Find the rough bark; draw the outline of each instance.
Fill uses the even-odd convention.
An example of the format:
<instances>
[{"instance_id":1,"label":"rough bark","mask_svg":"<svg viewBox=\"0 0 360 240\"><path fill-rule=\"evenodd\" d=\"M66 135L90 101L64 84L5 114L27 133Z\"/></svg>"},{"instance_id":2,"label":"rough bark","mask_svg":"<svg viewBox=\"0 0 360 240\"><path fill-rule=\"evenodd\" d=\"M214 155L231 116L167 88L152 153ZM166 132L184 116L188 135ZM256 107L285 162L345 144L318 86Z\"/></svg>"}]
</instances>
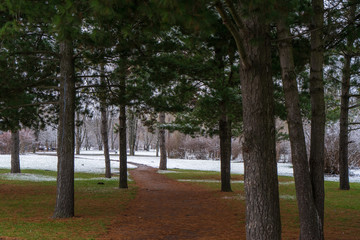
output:
<instances>
[{"instance_id":1,"label":"rough bark","mask_svg":"<svg viewBox=\"0 0 360 240\"><path fill-rule=\"evenodd\" d=\"M258 16L252 16L246 19L246 25L249 30L247 35L242 36L244 48L247 54L249 64L242 64L240 71L242 88L243 106L244 138L243 151L245 171L246 213L246 229L247 239L281 239L281 228L278 185L276 156L275 149L275 132L274 113L273 90L273 84L271 76L271 62L269 34L269 28Z\"/></svg>"},{"instance_id":2,"label":"rough bark","mask_svg":"<svg viewBox=\"0 0 360 240\"><path fill-rule=\"evenodd\" d=\"M321 222L321 238L323 238L324 206L324 147L325 125L325 105L324 94L323 71L323 39L322 30L324 17L323 15L324 5L323 0L312 0L313 14L310 27L311 33L311 44L310 67L310 87L311 109L312 114L311 117L311 131L310 154L309 161L311 178L315 203Z\"/></svg>"},{"instance_id":3,"label":"rough bark","mask_svg":"<svg viewBox=\"0 0 360 240\"><path fill-rule=\"evenodd\" d=\"M221 173L221 191L226 192L230 192L232 191L231 186L231 122L226 114L223 114L220 119L219 122L219 129L220 147L220 151Z\"/></svg>"},{"instance_id":4,"label":"rough bark","mask_svg":"<svg viewBox=\"0 0 360 240\"><path fill-rule=\"evenodd\" d=\"M108 132L108 123L107 110L105 98L105 93L105 89L103 89L104 92L101 93L100 98L100 103L101 123L101 133L103 145L103 149L105 160L105 177L107 178L111 178L111 172L110 157L109 153ZM101 84L104 85L106 84L104 74L104 66L102 63L101 68Z\"/></svg>"},{"instance_id":5,"label":"rough bark","mask_svg":"<svg viewBox=\"0 0 360 240\"><path fill-rule=\"evenodd\" d=\"M263 17L263 13L267 12L268 7L262 3L258 2L243 8L242 3L238 2L234 6L232 1L226 0L225 3L228 11L225 11L222 1L217 1L215 6L221 17L223 22L234 38L241 61L240 74L242 94L244 135L243 152L245 172L246 218L246 238L249 240L274 239L281 239L281 228L278 185L276 156L275 149L275 133L274 110L273 85L271 73L270 32L270 27L267 22Z\"/></svg>"},{"instance_id":6,"label":"rough bark","mask_svg":"<svg viewBox=\"0 0 360 240\"><path fill-rule=\"evenodd\" d=\"M74 136L75 126L74 122L75 114L75 74L74 67L73 48L72 41L68 40L62 40L60 43L60 89L59 112L58 141L58 163L57 182L56 203L53 218L66 218L74 216Z\"/></svg>"},{"instance_id":7,"label":"rough bark","mask_svg":"<svg viewBox=\"0 0 360 240\"><path fill-rule=\"evenodd\" d=\"M11 131L11 173L19 173L21 172L20 167L20 155L19 157L20 151L20 143L19 132L18 130L15 130Z\"/></svg>"},{"instance_id":8,"label":"rough bark","mask_svg":"<svg viewBox=\"0 0 360 240\"><path fill-rule=\"evenodd\" d=\"M294 63L292 45L290 31L284 20L286 19L280 19L277 24L278 34L278 45L280 61L282 72L282 78L285 97L285 102L287 113L287 118L291 148L291 152L294 174L297 199L299 212L300 226L300 239L321 239L322 237L321 224L319 216L316 208L310 175L309 166L306 149L306 145L303 127L300 105L299 95L297 85L296 76L294 70Z\"/></svg>"},{"instance_id":9,"label":"rough bark","mask_svg":"<svg viewBox=\"0 0 360 240\"><path fill-rule=\"evenodd\" d=\"M159 130L159 140L160 156L160 160L159 169L162 170L166 170L167 168L167 155L165 137L165 129L161 128ZM159 122L160 124L164 124L165 122L165 114L166 113L163 112L159 113Z\"/></svg>"},{"instance_id":10,"label":"rough bark","mask_svg":"<svg viewBox=\"0 0 360 240\"><path fill-rule=\"evenodd\" d=\"M340 117L340 122L339 145L339 163L340 185L340 190L350 190L349 178L348 159L348 155L349 135L348 137L349 129L349 119L348 121L349 113L349 95L350 91L351 67L351 55L345 52L344 56L344 60L342 80L341 108ZM350 8L349 15L349 20L352 21L355 17L356 4L352 4ZM350 34L347 39L347 52L353 47L354 39Z\"/></svg>"}]
</instances>

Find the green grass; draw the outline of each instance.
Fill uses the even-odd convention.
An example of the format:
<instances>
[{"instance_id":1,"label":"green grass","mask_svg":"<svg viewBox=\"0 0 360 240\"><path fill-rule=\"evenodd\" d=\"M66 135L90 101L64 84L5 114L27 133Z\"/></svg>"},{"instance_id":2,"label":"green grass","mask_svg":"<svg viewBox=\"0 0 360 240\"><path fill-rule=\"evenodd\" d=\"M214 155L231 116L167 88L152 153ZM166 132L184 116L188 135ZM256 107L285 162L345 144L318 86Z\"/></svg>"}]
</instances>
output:
<instances>
[{"instance_id":1,"label":"green grass","mask_svg":"<svg viewBox=\"0 0 360 240\"><path fill-rule=\"evenodd\" d=\"M75 180L75 217L68 219L52 219L55 203L56 185L56 181L40 182L34 182L15 180L7 180L0 177L0 204L1 208L0 215L0 238L5 236L23 239L93 239L101 235L106 233L106 226L110 224L111 220L120 215L124 208L136 195L136 189L133 183L129 182L129 190L118 189L118 177L114 176L111 180L95 179L94 178L103 178L103 175L86 173L76 173L74 178L80 178L83 180ZM56 172L37 170L24 170L21 172L49 176L56 176ZM0 169L0 173L9 173L8 169ZM105 184L98 184L100 182Z\"/></svg>"}]
</instances>

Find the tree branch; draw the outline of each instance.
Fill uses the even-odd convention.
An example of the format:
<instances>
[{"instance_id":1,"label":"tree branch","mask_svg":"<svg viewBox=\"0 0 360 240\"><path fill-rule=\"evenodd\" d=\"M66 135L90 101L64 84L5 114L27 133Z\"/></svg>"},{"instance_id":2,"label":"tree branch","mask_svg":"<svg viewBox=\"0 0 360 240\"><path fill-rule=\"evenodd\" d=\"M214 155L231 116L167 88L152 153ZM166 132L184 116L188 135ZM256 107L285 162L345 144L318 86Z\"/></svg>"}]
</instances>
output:
<instances>
[{"instance_id":1,"label":"tree branch","mask_svg":"<svg viewBox=\"0 0 360 240\"><path fill-rule=\"evenodd\" d=\"M240 37L240 33L236 28L236 27L225 11L223 6L221 2L219 1L217 1L215 5L216 7L216 9L220 15L223 21L223 23L227 28L230 32L234 38L238 49L238 51L242 61L243 67L246 68L246 69L250 67L250 65L247 58L246 52L243 45L242 41Z\"/></svg>"}]
</instances>

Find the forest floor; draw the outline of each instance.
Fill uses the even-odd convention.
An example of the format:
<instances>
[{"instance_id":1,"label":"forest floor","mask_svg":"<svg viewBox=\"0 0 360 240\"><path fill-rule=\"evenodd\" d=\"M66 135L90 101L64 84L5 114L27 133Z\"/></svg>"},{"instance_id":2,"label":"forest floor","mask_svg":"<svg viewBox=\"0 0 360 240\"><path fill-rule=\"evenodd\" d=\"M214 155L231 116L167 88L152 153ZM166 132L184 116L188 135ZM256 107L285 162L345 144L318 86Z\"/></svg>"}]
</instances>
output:
<instances>
[{"instance_id":1,"label":"forest floor","mask_svg":"<svg viewBox=\"0 0 360 240\"><path fill-rule=\"evenodd\" d=\"M112 239L131 240L153 240L167 239L172 240L189 239L220 240L245 239L245 203L244 199L239 200L238 196L244 195L243 190L236 190L231 193L225 193L203 185L186 182L180 182L165 175L157 173L157 169L135 163L139 167L129 172L138 187L136 198L130 202L120 216L112 221L107 230L107 234L99 238L108 240ZM345 210L338 208L327 207L327 219L325 225L325 235L327 240L360 240L359 217L358 210ZM282 239L298 239L299 230L297 209L295 200L281 200L282 228Z\"/></svg>"},{"instance_id":2,"label":"forest floor","mask_svg":"<svg viewBox=\"0 0 360 240\"><path fill-rule=\"evenodd\" d=\"M225 194L214 194L214 191L199 187L189 183L185 183L170 179L163 175L157 173L157 169L138 164L138 168L130 171L130 174L138 187L138 192L136 198L128 205L121 218L114 220L108 231L107 235L101 237L100 239L120 239L124 240L137 239L141 240L150 239L158 240L163 239L175 240L176 239L212 239L216 240L225 239L245 239L245 230L244 226L245 210L239 211L233 209L222 198Z\"/></svg>"}]
</instances>

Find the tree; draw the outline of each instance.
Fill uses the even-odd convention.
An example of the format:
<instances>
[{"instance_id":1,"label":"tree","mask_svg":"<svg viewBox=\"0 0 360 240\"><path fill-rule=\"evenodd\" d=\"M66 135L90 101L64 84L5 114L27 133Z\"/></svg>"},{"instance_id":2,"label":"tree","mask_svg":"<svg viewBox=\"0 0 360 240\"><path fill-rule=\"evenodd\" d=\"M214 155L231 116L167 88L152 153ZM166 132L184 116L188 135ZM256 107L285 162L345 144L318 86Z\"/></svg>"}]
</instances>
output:
<instances>
[{"instance_id":1,"label":"tree","mask_svg":"<svg viewBox=\"0 0 360 240\"><path fill-rule=\"evenodd\" d=\"M159 131L159 140L160 154L160 158L159 169L162 170L166 170L167 168L167 155L165 137L165 130L162 126L161 128L161 124L165 124L165 113L161 112L160 114L159 112L159 122L160 126Z\"/></svg>"},{"instance_id":2,"label":"tree","mask_svg":"<svg viewBox=\"0 0 360 240\"><path fill-rule=\"evenodd\" d=\"M241 81L244 128L244 136L243 153L245 169L246 216L246 233L247 239L281 239L281 228L278 185L277 174L277 168L275 156L275 136L273 90L273 85L271 77L271 60L270 47L268 10L272 7L259 2L243 3L234 5L232 1L226 1L226 6L220 1L216 1L216 8L220 15L225 25L232 35L234 37L241 60L240 75Z\"/></svg>"},{"instance_id":3,"label":"tree","mask_svg":"<svg viewBox=\"0 0 360 240\"><path fill-rule=\"evenodd\" d=\"M19 132L18 130L15 130L11 131L11 173L20 173L20 159L19 155L20 149L20 145Z\"/></svg>"},{"instance_id":4,"label":"tree","mask_svg":"<svg viewBox=\"0 0 360 240\"><path fill-rule=\"evenodd\" d=\"M310 65L310 86L311 108L311 141L309 162L310 166L310 172L315 204L321 223L318 225L320 229L320 234L319 239L323 239L324 207L324 200L325 196L324 191L324 147L325 125L325 109L324 90L323 75L324 53L324 46L322 29L324 22L324 4L323 0L312 0L312 5L313 13L311 18L311 22L309 30L311 31L311 38L310 42L311 46ZM306 239L306 237L301 236L301 238Z\"/></svg>"},{"instance_id":5,"label":"tree","mask_svg":"<svg viewBox=\"0 0 360 240\"><path fill-rule=\"evenodd\" d=\"M108 119L107 114L106 99L104 89L101 90L103 90L100 94L100 102L101 122L101 134L104 148L105 166L105 177L107 178L111 178L111 168L109 152L108 133ZM105 71L104 64L101 64L101 70L100 68L101 78L101 85L106 86L105 75L104 77Z\"/></svg>"},{"instance_id":6,"label":"tree","mask_svg":"<svg viewBox=\"0 0 360 240\"><path fill-rule=\"evenodd\" d=\"M341 98L340 126L339 141L339 161L340 183L340 190L349 190L350 188L349 180L348 159L349 132L349 106L350 90L351 68L352 53L353 51L355 39L354 33L349 31L346 41L346 48L344 51L344 61L342 77ZM355 16L357 4L353 1L349 1L350 7L348 11L350 25L355 20Z\"/></svg>"},{"instance_id":7,"label":"tree","mask_svg":"<svg viewBox=\"0 0 360 240\"><path fill-rule=\"evenodd\" d=\"M292 43L292 38L290 33L290 29L288 25L288 14L291 10L285 8L286 4L285 2L280 2L284 9L286 10L279 13L281 14L277 22L278 45L283 85L285 96L285 102L287 113L287 118L291 148L292 164L293 162L296 191L300 220L300 239L321 239L321 229L322 227L316 206L314 200L314 195L310 176L308 159L306 149L305 136L303 130L303 126L300 105L300 99L297 86L296 76Z\"/></svg>"}]
</instances>

